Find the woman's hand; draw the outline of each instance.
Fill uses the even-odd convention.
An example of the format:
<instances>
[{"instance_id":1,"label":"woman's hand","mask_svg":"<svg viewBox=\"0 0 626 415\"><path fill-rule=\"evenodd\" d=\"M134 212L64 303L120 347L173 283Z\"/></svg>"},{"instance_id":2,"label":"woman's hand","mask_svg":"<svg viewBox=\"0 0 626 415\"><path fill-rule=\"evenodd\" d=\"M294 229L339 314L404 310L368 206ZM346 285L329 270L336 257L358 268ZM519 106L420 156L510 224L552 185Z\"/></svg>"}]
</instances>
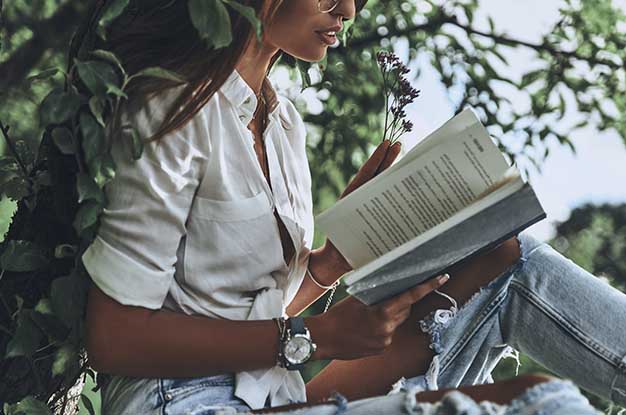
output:
<instances>
[{"instance_id":1,"label":"woman's hand","mask_svg":"<svg viewBox=\"0 0 626 415\"><path fill-rule=\"evenodd\" d=\"M416 286L392 298L369 307L350 295L346 298L332 307L325 313L307 318L307 326L310 330L313 341L317 343L318 348L314 355L314 359L334 359L349 360L379 354L385 351L391 344L395 330L409 317L412 305L443 285L450 278L446 274L430 280Z\"/></svg>"},{"instance_id":2,"label":"woman's hand","mask_svg":"<svg viewBox=\"0 0 626 415\"><path fill-rule=\"evenodd\" d=\"M384 140L376 149L367 161L362 166L341 195L340 199L352 192L389 167L395 160L400 153L401 145L399 141L391 145L389 140ZM329 239L326 239L324 246L322 247L323 255L332 266L332 268L347 272L353 269Z\"/></svg>"}]
</instances>

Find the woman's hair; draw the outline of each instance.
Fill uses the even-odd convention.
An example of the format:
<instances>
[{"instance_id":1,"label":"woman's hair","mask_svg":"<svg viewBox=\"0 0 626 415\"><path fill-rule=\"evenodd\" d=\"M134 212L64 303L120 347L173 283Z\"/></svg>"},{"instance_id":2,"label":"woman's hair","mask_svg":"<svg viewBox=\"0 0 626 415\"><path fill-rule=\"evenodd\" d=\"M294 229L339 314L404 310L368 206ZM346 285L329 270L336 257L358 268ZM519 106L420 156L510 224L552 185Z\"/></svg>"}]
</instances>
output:
<instances>
[{"instance_id":1,"label":"woman's hair","mask_svg":"<svg viewBox=\"0 0 626 415\"><path fill-rule=\"evenodd\" d=\"M232 43L228 46L217 50L208 48L191 21L187 6L188 1L174 0L131 0L126 10L107 30L105 43L98 47L111 51L117 56L128 73L133 74L149 67L160 67L178 73L188 82L167 111L159 129L149 140L158 140L163 136L184 126L211 98L220 88L235 69L236 65L251 41L256 41L256 33L248 20L228 6L232 30ZM137 77L130 82L126 91L130 99L137 97L144 98L180 84L175 81L152 77ZM236 0L241 4L252 7L263 25L268 25L284 0ZM272 57L269 70L284 52L280 51ZM357 9L361 9L368 0L356 0Z\"/></svg>"}]
</instances>

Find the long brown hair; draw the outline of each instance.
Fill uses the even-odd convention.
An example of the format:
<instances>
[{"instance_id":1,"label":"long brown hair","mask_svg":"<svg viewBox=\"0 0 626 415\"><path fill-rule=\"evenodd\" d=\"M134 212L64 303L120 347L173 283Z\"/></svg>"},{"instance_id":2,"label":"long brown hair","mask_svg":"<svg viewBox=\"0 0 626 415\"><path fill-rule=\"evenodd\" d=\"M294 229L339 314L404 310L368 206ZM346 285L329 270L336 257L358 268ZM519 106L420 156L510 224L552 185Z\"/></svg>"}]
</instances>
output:
<instances>
[{"instance_id":1,"label":"long brown hair","mask_svg":"<svg viewBox=\"0 0 626 415\"><path fill-rule=\"evenodd\" d=\"M232 42L229 46L216 50L207 48L191 21L187 7L187 1L173 0L159 0L143 1L133 0L125 11L107 30L107 40L96 47L112 51L118 58L128 73L133 74L149 67L159 67L176 72L188 82L167 110L165 117L156 133L146 141L158 140L165 135L180 128L193 118L220 88L234 70L237 63L251 41L256 41L256 34L249 21L228 7L232 25ZM181 84L167 79L148 77L138 77L131 80L126 91L130 99L138 97L144 98ZM242 4L254 8L259 19L264 25L272 19L283 0L237 0ZM270 67L279 59L283 52L278 52L272 59Z\"/></svg>"},{"instance_id":2,"label":"long brown hair","mask_svg":"<svg viewBox=\"0 0 626 415\"><path fill-rule=\"evenodd\" d=\"M157 66L176 72L188 82L167 111L165 117L156 133L146 141L158 140L165 135L180 128L193 118L221 87L232 72L251 41L257 41L254 29L247 19L229 7L233 39L229 46L216 50L209 50L192 23L188 12L187 1L177 0L131 0L125 12L107 29L107 41L97 47L112 51L119 59L127 72L131 74L136 73L146 68ZM146 97L181 84L160 78L140 77L132 79L127 88L128 97ZM236 0L241 4L254 8L258 18L264 26L270 22L284 0ZM284 55L289 59L295 59L279 50L272 58L268 71ZM362 9L368 0L355 0L357 10Z\"/></svg>"}]
</instances>

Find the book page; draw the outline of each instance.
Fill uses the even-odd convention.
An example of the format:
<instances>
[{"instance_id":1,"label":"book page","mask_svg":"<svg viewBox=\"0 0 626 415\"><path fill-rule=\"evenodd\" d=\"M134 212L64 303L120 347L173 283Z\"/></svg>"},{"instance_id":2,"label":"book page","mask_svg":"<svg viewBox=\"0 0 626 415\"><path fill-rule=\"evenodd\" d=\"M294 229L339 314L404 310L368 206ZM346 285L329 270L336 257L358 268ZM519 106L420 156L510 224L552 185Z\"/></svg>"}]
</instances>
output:
<instances>
[{"instance_id":1,"label":"book page","mask_svg":"<svg viewBox=\"0 0 626 415\"><path fill-rule=\"evenodd\" d=\"M338 202L316 218L316 224L331 240L354 269L362 266L436 226L473 202L477 197L501 178L508 169L505 159L472 110L465 110L435 132L436 140L429 136L417 154L411 150L408 160L403 157L391 171L380 175Z\"/></svg>"}]
</instances>

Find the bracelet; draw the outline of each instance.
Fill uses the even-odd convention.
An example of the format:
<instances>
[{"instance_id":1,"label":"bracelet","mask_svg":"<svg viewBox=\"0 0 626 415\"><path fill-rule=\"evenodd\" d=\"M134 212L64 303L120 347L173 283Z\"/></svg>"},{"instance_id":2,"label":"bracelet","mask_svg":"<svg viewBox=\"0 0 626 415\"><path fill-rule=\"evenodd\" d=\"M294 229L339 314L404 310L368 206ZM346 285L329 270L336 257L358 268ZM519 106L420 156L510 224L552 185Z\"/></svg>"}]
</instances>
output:
<instances>
[{"instance_id":1,"label":"bracelet","mask_svg":"<svg viewBox=\"0 0 626 415\"><path fill-rule=\"evenodd\" d=\"M316 280L313 276L308 267L307 266L306 272L309 276L312 281L319 287L325 290L333 289L337 287L339 284L339 280L336 280L332 285L328 286L323 285Z\"/></svg>"},{"instance_id":2,"label":"bracelet","mask_svg":"<svg viewBox=\"0 0 626 415\"><path fill-rule=\"evenodd\" d=\"M279 341L278 352L276 361L276 365L280 367L285 367L282 349L286 334L286 325L285 318L281 317L276 318L271 318L277 323L279 330Z\"/></svg>"},{"instance_id":3,"label":"bracelet","mask_svg":"<svg viewBox=\"0 0 626 415\"><path fill-rule=\"evenodd\" d=\"M333 296L335 292L337 287L341 284L339 279L334 282L331 286L325 286L319 283L313 276L308 267L307 266L306 272L309 276L312 281L319 287L325 290L331 289L332 290L327 300L323 313L325 313L329 308L332 302Z\"/></svg>"},{"instance_id":4,"label":"bracelet","mask_svg":"<svg viewBox=\"0 0 626 415\"><path fill-rule=\"evenodd\" d=\"M271 319L274 320L277 324L279 331L279 338L281 342L284 338L286 333L286 325L285 318L281 317L277 317L279 318L275 318Z\"/></svg>"}]
</instances>

